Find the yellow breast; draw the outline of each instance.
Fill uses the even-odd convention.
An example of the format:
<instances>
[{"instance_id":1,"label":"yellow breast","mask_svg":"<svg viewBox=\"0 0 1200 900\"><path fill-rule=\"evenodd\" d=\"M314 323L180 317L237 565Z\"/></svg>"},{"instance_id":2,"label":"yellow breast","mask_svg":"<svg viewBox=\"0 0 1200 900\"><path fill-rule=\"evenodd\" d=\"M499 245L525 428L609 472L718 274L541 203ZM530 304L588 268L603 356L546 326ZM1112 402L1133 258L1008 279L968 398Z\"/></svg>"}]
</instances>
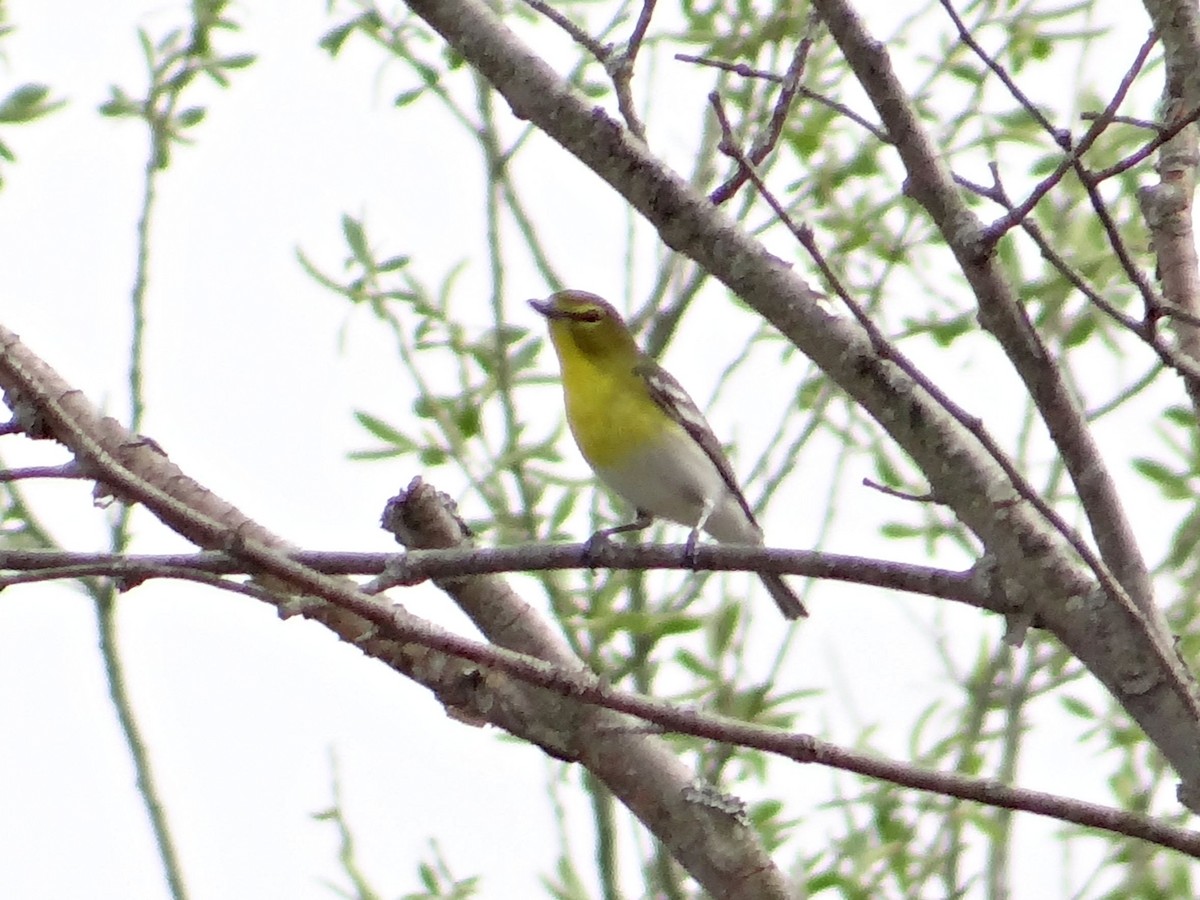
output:
<instances>
[{"instance_id":1,"label":"yellow breast","mask_svg":"<svg viewBox=\"0 0 1200 900\"><path fill-rule=\"evenodd\" d=\"M631 367L595 366L587 358L578 358L564 366L563 379L567 418L576 442L585 458L595 468L610 468L621 464L625 456L631 452L663 439L665 434L680 427L669 420L647 392L640 376L634 373Z\"/></svg>"}]
</instances>

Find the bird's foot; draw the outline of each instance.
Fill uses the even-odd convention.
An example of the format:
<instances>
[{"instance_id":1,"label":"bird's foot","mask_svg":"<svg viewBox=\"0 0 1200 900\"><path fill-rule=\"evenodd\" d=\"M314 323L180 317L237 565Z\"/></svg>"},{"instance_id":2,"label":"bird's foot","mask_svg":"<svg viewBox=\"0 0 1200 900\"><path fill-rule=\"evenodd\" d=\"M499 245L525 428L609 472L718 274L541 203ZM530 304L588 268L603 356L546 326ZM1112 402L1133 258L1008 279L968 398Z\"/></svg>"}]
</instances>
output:
<instances>
[{"instance_id":1,"label":"bird's foot","mask_svg":"<svg viewBox=\"0 0 1200 900\"><path fill-rule=\"evenodd\" d=\"M601 529L595 533L583 543L581 553L581 562L590 567L595 567L599 561L603 550L611 543L612 529Z\"/></svg>"}]
</instances>

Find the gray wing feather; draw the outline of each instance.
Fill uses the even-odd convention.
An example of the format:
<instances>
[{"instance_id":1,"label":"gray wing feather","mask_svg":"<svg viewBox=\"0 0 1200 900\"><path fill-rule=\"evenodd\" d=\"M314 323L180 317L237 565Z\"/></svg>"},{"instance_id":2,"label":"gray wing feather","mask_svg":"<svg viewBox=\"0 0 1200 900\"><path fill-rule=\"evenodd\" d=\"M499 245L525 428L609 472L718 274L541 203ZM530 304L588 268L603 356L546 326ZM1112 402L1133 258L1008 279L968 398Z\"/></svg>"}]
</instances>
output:
<instances>
[{"instance_id":1,"label":"gray wing feather","mask_svg":"<svg viewBox=\"0 0 1200 900\"><path fill-rule=\"evenodd\" d=\"M642 378L651 396L670 418L679 424L701 447L720 473L730 492L742 508L750 522L757 527L758 523L736 480L736 476L721 446L698 407L678 381L652 359L645 357L634 367L634 372Z\"/></svg>"}]
</instances>

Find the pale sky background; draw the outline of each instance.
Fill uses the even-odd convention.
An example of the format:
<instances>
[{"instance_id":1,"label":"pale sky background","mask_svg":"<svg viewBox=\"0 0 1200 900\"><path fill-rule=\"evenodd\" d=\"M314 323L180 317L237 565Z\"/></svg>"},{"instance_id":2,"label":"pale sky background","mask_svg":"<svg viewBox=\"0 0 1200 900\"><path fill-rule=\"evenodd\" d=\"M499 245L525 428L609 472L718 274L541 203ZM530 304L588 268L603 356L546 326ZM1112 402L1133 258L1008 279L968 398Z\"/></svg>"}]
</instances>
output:
<instances>
[{"instance_id":1,"label":"pale sky background","mask_svg":"<svg viewBox=\"0 0 1200 900\"><path fill-rule=\"evenodd\" d=\"M394 110L390 99L409 82L360 42L332 62L316 42L333 23L320 4L245 3L231 11L245 31L217 37L222 49L259 54L256 65L233 74L232 90L204 92L209 115L161 181L150 276L146 428L184 470L296 545L312 549L393 550L376 523L385 499L419 471L410 462L352 463L345 453L371 444L350 418L356 406L401 421L410 406L388 338L305 275L295 259L298 247L329 272L341 266L341 214L365 217L377 242L413 256L430 280L466 257L465 286L486 284L476 155L430 103ZM434 835L457 876L481 875L485 897L536 896L554 858L547 788L558 772L539 751L451 721L427 694L308 622L279 622L271 609L240 596L158 581L123 597L119 624L130 686L193 898L333 897L323 878L341 885L335 831L310 817L331 804L330 750L338 755L343 800L365 873L386 896L417 889L416 868ZM146 135L138 124L98 116L111 83L138 95L145 81L135 28L156 34L183 20L183 3L9 2L15 34L0 44L0 96L18 82L45 81L68 106L32 126L4 129L3 138L19 156L0 192L0 319L95 402L123 416L129 296ZM157 859L103 684L90 602L66 587L8 589L0 598L0 887L5 898L154 898L166 896ZM819 591L786 676L791 687L843 691L800 726L852 743L864 721L881 724L875 741L902 754L910 716L939 690L939 665L923 632L935 607L950 631L962 627L964 659L972 658L980 629L999 634L1000 620L924 600L835 587ZM574 285L614 295L621 289L621 205L590 175L546 143L541 184L532 197ZM27 485L35 509L56 511L45 522L69 548L102 548L105 513L93 508L86 482ZM1102 799L1085 772L1063 770L1060 748L1070 733L1049 722L1034 738L1021 784ZM798 818L830 797L830 775L819 768L776 766L771 788ZM471 627L440 593L425 587L402 594L408 608L462 631ZM805 483L795 484L766 523L802 547L817 523L786 521L780 510L804 510ZM1016 854L1031 874L1059 854L1042 842L1049 824L1021 829ZM522 300L545 292L535 273L509 271L514 322L540 327ZM63 451L7 436L0 453L9 465L63 460ZM138 552L184 548L141 510L135 517ZM896 556L914 548L865 546L852 514L828 549ZM702 399L710 361L678 355L668 364ZM751 405L730 403L713 422L723 434L751 432ZM685 123L661 131L666 151L682 165L694 128ZM864 523L891 517L886 498L864 491ZM484 294L477 310L462 308L463 322L487 326ZM588 846L585 811L576 809L578 847ZM596 224L579 240L581 210ZM566 445L563 452L577 473L583 465Z\"/></svg>"}]
</instances>

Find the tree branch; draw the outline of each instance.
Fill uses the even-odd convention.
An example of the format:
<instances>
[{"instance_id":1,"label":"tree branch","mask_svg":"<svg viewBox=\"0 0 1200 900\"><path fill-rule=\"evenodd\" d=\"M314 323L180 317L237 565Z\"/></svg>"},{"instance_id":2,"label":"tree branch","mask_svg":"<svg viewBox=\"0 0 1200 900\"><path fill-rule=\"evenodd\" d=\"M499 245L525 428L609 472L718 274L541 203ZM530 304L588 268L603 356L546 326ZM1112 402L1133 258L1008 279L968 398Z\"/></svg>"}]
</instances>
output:
<instances>
[{"instance_id":1,"label":"tree branch","mask_svg":"<svg viewBox=\"0 0 1200 900\"><path fill-rule=\"evenodd\" d=\"M1184 127L1162 146L1156 166L1160 179L1158 184L1141 187L1137 198L1151 236L1151 244L1158 263L1157 270L1167 308L1183 313L1172 321L1180 351L1192 360L1200 361L1200 329L1193 320L1200 314L1200 274L1192 218L1200 144L1195 127ZM1149 2L1145 4L1164 47L1166 70L1162 104L1168 126L1189 121L1191 111L1200 107L1200 80L1195 73L1200 61L1200 16L1194 3ZM1194 411L1200 412L1200 384L1190 380L1186 384Z\"/></svg>"},{"instance_id":2,"label":"tree branch","mask_svg":"<svg viewBox=\"0 0 1200 900\"><path fill-rule=\"evenodd\" d=\"M612 543L587 552L587 544L546 545L536 544L490 548L468 547L440 550L419 550L403 554L303 551L288 553L289 559L327 575L380 575L372 590L377 592L397 586L414 586L425 581L475 575L596 568L619 570L747 571L804 576L949 599L998 613L1009 611L1000 586L992 577L991 567L983 562L961 572L888 561L819 552L708 544L696 546L694 563L685 545L632 545ZM126 590L148 579L252 574L248 566L231 554L218 551L190 554L130 555L35 550L0 550L0 588L19 583L99 576L118 580Z\"/></svg>"}]
</instances>

